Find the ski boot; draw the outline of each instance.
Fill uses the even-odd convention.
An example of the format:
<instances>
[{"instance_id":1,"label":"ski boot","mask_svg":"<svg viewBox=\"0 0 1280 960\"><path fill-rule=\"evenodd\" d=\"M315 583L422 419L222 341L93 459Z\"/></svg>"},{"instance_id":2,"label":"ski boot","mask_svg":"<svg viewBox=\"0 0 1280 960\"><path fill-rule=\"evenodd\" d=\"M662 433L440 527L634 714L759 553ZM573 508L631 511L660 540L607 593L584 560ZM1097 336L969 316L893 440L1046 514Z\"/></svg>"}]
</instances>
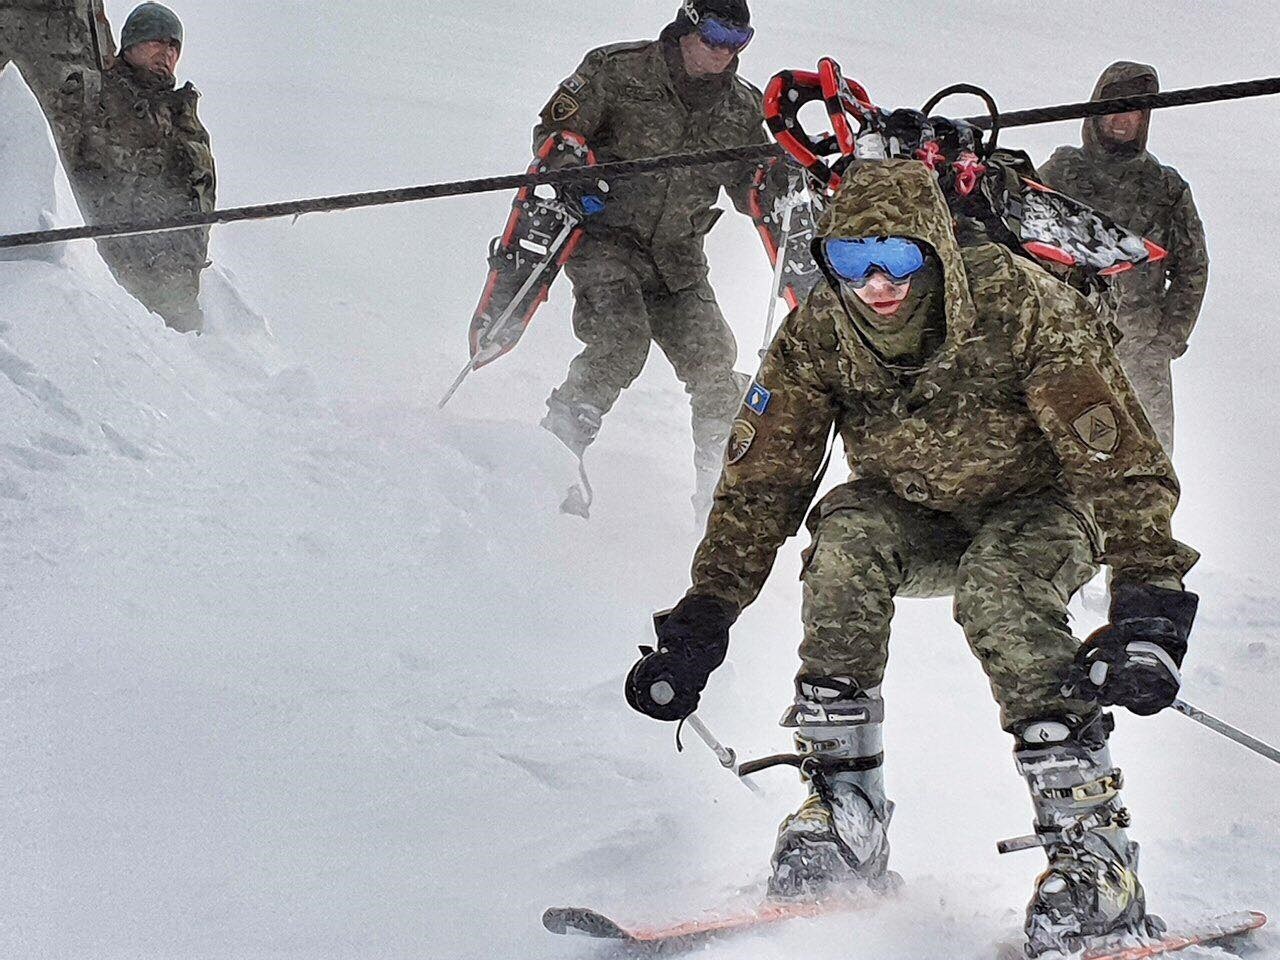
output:
<instances>
[{"instance_id":1,"label":"ski boot","mask_svg":"<svg viewBox=\"0 0 1280 960\"><path fill-rule=\"evenodd\" d=\"M783 718L782 726L794 728L802 778L811 792L798 811L782 822L773 856L773 871L769 884L769 897L783 899L819 899L834 891L864 888L883 890L891 887L896 879L887 869L889 850L887 831L894 807L884 794L882 731L884 707L878 690L863 692L848 678L832 678L814 681L799 681L796 701Z\"/></svg>"},{"instance_id":2,"label":"ski boot","mask_svg":"<svg viewBox=\"0 0 1280 960\"><path fill-rule=\"evenodd\" d=\"M1027 955L1034 958L1051 952L1070 953L1095 944L1160 933L1164 924L1146 913L1145 894L1137 876L1139 846L1128 839L1125 829L1131 820L1120 799L1122 773L1112 765L1107 739L1111 718L1101 715L1074 730L1064 722L1033 723L1023 731L1016 757L1019 771L1028 782L1036 815L1035 835L1001 844L1002 853L1041 845L1048 852L1048 868L1039 878L1026 916Z\"/></svg>"},{"instance_id":3,"label":"ski boot","mask_svg":"<svg viewBox=\"0 0 1280 960\"><path fill-rule=\"evenodd\" d=\"M559 397L559 391L554 391L547 401L548 413L539 424L559 439L578 459L582 459L587 448L596 438L602 423L602 413L597 407L586 403L569 403Z\"/></svg>"}]
</instances>

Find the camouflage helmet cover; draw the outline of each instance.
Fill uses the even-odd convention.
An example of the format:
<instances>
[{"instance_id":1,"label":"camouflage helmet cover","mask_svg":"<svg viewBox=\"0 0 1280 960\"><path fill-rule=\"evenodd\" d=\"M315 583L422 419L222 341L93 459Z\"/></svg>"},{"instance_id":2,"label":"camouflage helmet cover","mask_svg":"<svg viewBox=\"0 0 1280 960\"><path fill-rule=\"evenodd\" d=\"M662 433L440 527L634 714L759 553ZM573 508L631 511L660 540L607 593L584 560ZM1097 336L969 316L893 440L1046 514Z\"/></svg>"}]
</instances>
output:
<instances>
[{"instance_id":1,"label":"camouflage helmet cover","mask_svg":"<svg viewBox=\"0 0 1280 960\"><path fill-rule=\"evenodd\" d=\"M127 19L122 29L120 46L122 51L140 43L159 40L172 40L182 45L184 38L183 26L177 15L169 8L154 2L146 2L134 9Z\"/></svg>"}]
</instances>

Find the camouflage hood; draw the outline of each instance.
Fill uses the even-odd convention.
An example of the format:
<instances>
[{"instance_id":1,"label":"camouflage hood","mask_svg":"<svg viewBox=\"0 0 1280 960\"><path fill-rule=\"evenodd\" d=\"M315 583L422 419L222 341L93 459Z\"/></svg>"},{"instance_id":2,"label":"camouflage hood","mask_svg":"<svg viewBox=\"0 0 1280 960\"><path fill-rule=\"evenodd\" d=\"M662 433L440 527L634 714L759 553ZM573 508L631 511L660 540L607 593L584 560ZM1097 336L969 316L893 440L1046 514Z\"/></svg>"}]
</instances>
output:
<instances>
[{"instance_id":1,"label":"camouflage hood","mask_svg":"<svg viewBox=\"0 0 1280 960\"><path fill-rule=\"evenodd\" d=\"M856 164L850 167L839 192L819 221L817 234L820 239L831 237L906 237L927 244L939 258L944 274L947 333L947 346L953 346L971 332L976 322L976 311L959 245L953 231L953 218L934 174L921 163L913 160L887 160Z\"/></svg>"},{"instance_id":2,"label":"camouflage hood","mask_svg":"<svg viewBox=\"0 0 1280 960\"><path fill-rule=\"evenodd\" d=\"M1118 61L1105 69L1097 82L1091 100L1096 101L1112 98L1117 96L1159 92L1159 78L1156 69L1149 65L1126 61ZM1087 152L1094 155L1104 155L1108 153L1104 145L1097 118L1086 118L1083 127L1083 143ZM1135 147L1134 154L1142 154L1147 148L1151 111L1145 111Z\"/></svg>"}]
</instances>

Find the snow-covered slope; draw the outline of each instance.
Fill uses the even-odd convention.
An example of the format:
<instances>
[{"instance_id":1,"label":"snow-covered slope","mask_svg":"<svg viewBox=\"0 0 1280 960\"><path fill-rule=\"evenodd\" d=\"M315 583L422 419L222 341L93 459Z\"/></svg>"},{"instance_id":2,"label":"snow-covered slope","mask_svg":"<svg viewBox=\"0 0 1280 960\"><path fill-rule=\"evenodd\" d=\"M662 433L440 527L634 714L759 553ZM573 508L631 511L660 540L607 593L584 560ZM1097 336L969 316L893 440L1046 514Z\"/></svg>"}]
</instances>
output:
<instances>
[{"instance_id":1,"label":"snow-covered slope","mask_svg":"<svg viewBox=\"0 0 1280 960\"><path fill-rule=\"evenodd\" d=\"M482 254L508 200L489 198L215 231L221 273L206 279L209 335L175 336L116 285L88 244L0 261L0 636L0 749L8 775L0 791L1 953L14 957L389 958L590 956L590 950L542 934L537 917L549 903L584 903L651 918L713 904L763 879L775 825L800 796L787 772L767 774L765 803L731 781L696 742L677 756L671 730L628 713L619 691L650 614L682 593L691 546L686 403L667 366L657 361L619 406L591 457L599 498L589 525L555 511L573 465L536 426L543 398L573 350L561 289L517 353L475 377L443 415L433 403L464 358L462 332L483 275ZM520 168L532 113L588 46L656 31L675 4L651 0L610 11L554 0L537 7L443 5L411 17L401 4L370 0L359 15L283 1L177 6L191 29L185 67L203 88L228 204ZM1259 236L1275 212L1260 166L1213 143L1202 112L1156 126L1156 145L1193 178L1220 265L1204 330L1183 371L1184 536L1207 552L1194 584L1206 598L1187 677L1187 697L1272 740L1280 740L1270 689L1280 673L1280 618L1275 612L1270 435L1255 426L1275 411L1262 358L1278 336L1258 322L1278 292ZM982 677L943 601L902 603L887 689L896 868L909 880L904 897L871 917L834 918L711 946L707 953L732 958L989 956L992 942L1016 929L1039 857L998 858L995 839L1025 832L1031 814ZM1019 27L1003 2L963 9L931 0L904 9L905 24L830 21L827 3L761 4L762 37L747 58L753 79L834 52L879 95L914 102L955 78L989 82L1011 106L1078 98L1105 62L1122 55L1182 64L1181 47L1246 7L1163 4L1158 37L1142 4L1116 12L1098 51L1075 11ZM1153 905L1173 917L1246 906L1280 912L1279 771L1175 716L1122 720L1117 742ZM704 715L726 741L751 755L787 746L774 722L788 694L798 635L797 545L789 546L763 599L738 624L731 663L714 679ZM0 78L0 224L6 231L77 219L31 99L12 71ZM756 347L767 275L748 225L726 218L711 253L746 366ZM1167 78L1178 85L1264 74L1270 31L1257 27ZM1233 105L1217 115L1272 138L1280 125L1265 106ZM975 66L971 55L998 24L1015 55ZM502 92L475 109L474 77L492 77ZM1027 63L1059 64L1028 87ZM1019 141L1046 151L1063 129ZM129 4L108 4L118 25Z\"/></svg>"}]
</instances>

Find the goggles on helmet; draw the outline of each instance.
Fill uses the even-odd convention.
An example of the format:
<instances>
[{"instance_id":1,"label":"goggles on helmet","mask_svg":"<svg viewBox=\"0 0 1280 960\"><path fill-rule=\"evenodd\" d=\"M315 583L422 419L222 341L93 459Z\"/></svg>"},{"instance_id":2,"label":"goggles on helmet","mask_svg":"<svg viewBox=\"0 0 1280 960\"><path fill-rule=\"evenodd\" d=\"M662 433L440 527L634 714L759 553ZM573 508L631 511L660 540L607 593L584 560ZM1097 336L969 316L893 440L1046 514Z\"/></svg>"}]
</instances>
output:
<instances>
[{"instance_id":1,"label":"goggles on helmet","mask_svg":"<svg viewBox=\"0 0 1280 960\"><path fill-rule=\"evenodd\" d=\"M749 44L754 35L754 28L734 26L712 18L704 17L698 25L698 33L703 42L712 47L741 51Z\"/></svg>"},{"instance_id":2,"label":"goggles on helmet","mask_svg":"<svg viewBox=\"0 0 1280 960\"><path fill-rule=\"evenodd\" d=\"M688 20L695 26L702 41L709 46L740 51L748 45L754 36L754 27L736 25L709 15L704 15L696 9L692 0L686 0L681 10Z\"/></svg>"},{"instance_id":3,"label":"goggles on helmet","mask_svg":"<svg viewBox=\"0 0 1280 960\"><path fill-rule=\"evenodd\" d=\"M874 270L881 270L897 283L903 283L925 266L924 252L916 242L902 237L848 239L830 238L822 242L823 255L832 272L841 280L855 287L864 286Z\"/></svg>"}]
</instances>

